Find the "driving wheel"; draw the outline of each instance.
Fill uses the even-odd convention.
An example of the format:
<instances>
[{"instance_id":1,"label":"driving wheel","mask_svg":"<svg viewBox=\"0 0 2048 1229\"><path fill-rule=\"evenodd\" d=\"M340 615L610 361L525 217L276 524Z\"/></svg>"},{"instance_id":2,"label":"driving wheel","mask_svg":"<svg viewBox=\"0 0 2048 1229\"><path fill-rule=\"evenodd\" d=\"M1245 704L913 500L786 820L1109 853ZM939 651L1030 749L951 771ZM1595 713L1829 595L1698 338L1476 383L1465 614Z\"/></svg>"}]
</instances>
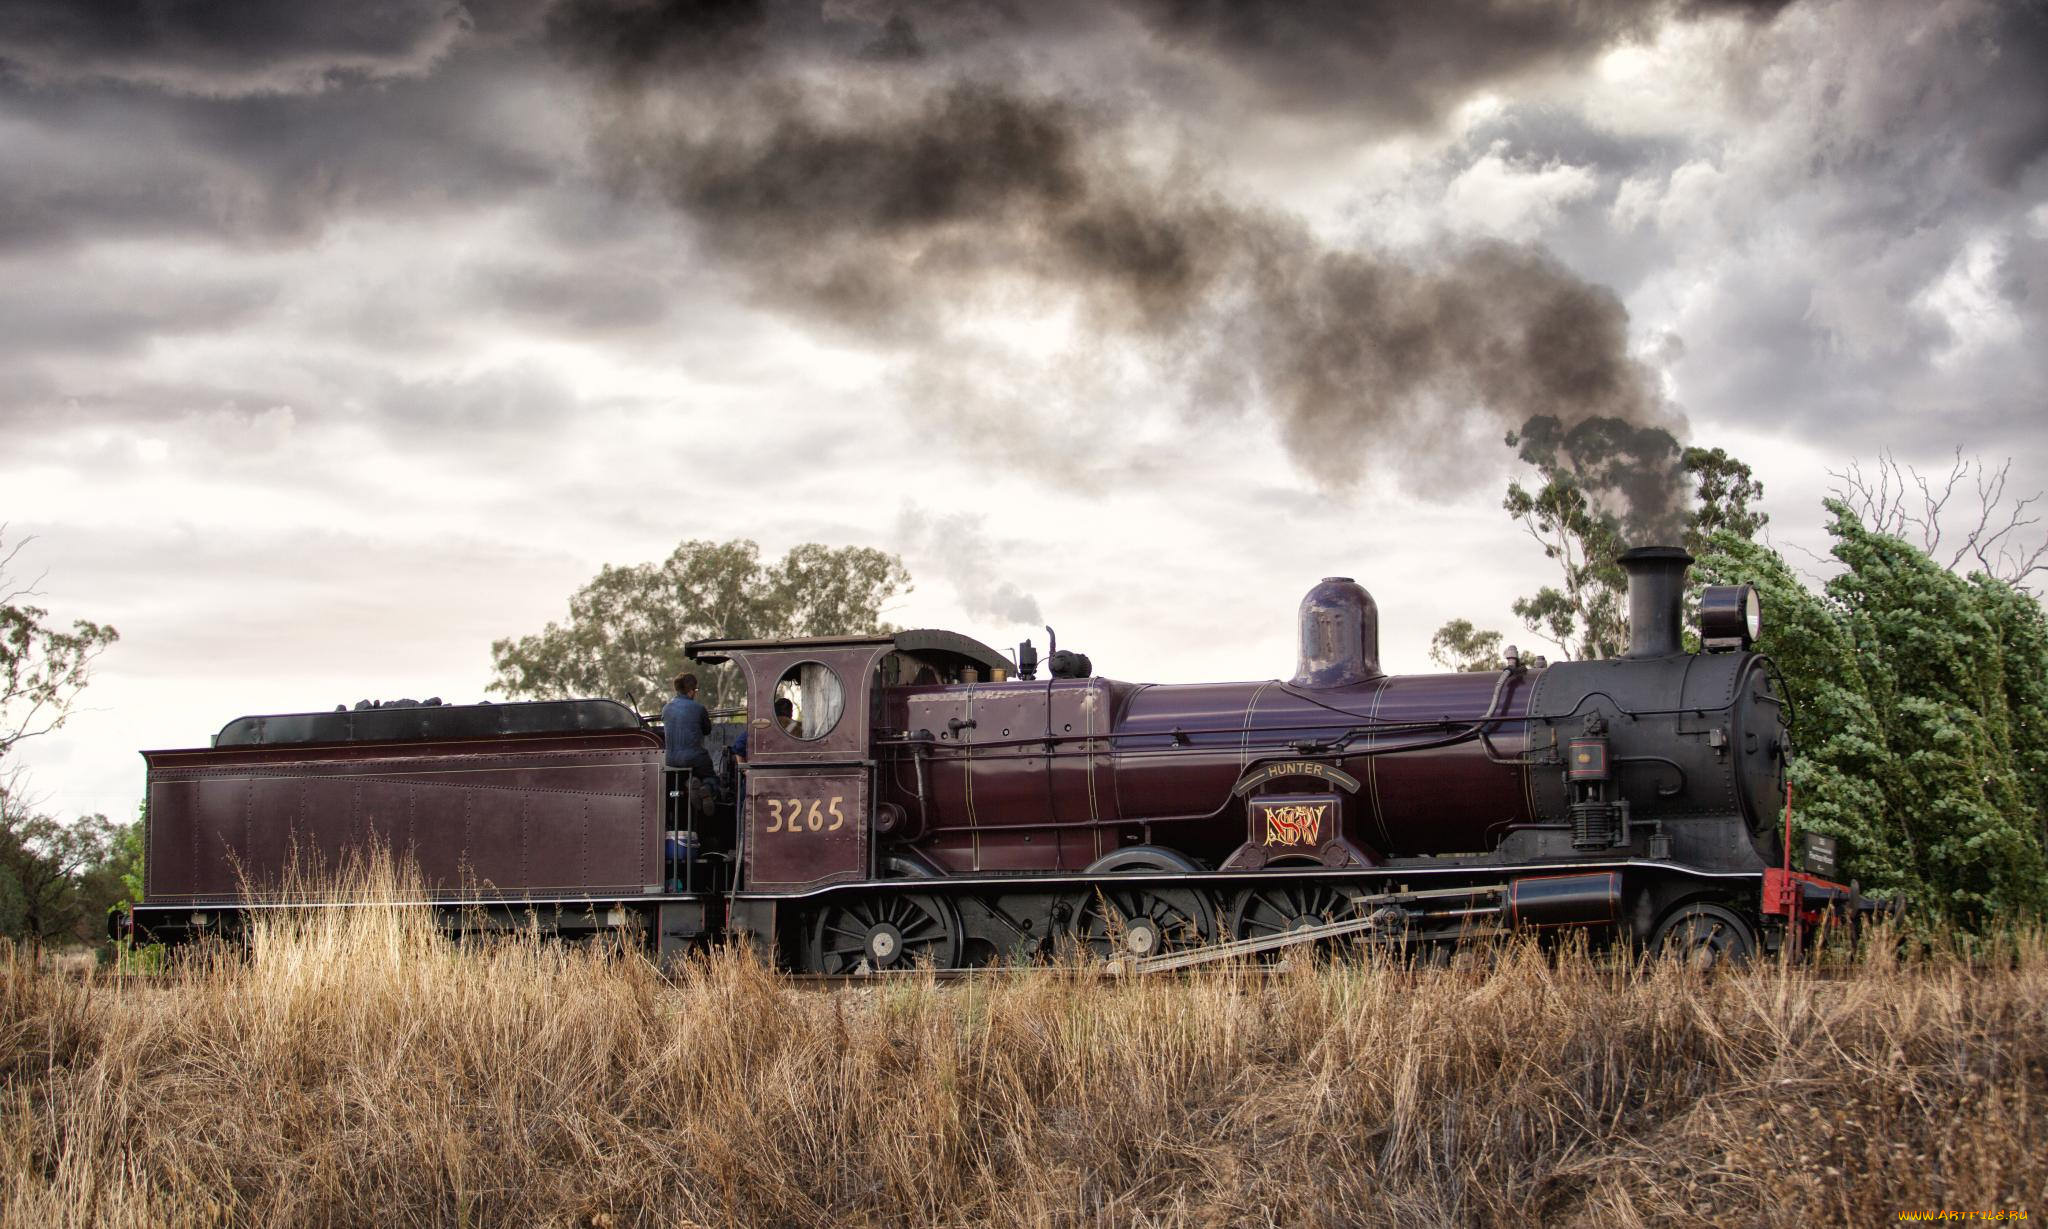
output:
<instances>
[{"instance_id":1,"label":"driving wheel","mask_svg":"<svg viewBox=\"0 0 2048 1229\"><path fill-rule=\"evenodd\" d=\"M1214 912L1204 894L1188 889L1135 886L1126 887L1104 886L1091 892L1075 904L1071 933L1096 959L1128 958L1142 959L1205 944L1214 938Z\"/></svg>"},{"instance_id":2,"label":"driving wheel","mask_svg":"<svg viewBox=\"0 0 2048 1229\"><path fill-rule=\"evenodd\" d=\"M1361 916L1356 903L1338 886L1325 883L1311 882L1254 887L1237 894L1229 910L1228 933L1233 940L1258 939L1319 927L1334 922L1352 920ZM1261 959L1277 959L1278 950L1259 953Z\"/></svg>"},{"instance_id":3,"label":"driving wheel","mask_svg":"<svg viewBox=\"0 0 2048 1229\"><path fill-rule=\"evenodd\" d=\"M943 898L929 895L892 893L863 896L826 904L816 913L809 936L807 963L812 972L839 974L910 968L925 962L940 970L959 965L961 925L955 908Z\"/></svg>"}]
</instances>

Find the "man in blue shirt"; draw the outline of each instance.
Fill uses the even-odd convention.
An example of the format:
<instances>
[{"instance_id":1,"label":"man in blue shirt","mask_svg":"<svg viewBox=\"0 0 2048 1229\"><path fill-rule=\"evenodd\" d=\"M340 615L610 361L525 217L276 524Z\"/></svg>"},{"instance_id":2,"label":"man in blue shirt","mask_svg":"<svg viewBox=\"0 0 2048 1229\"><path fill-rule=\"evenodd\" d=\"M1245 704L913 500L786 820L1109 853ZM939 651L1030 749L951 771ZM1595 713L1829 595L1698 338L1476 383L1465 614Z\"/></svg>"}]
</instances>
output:
<instances>
[{"instance_id":1,"label":"man in blue shirt","mask_svg":"<svg viewBox=\"0 0 2048 1229\"><path fill-rule=\"evenodd\" d=\"M707 709L695 699L699 681L694 673L683 673L674 679L676 695L663 709L663 719L666 765L673 769L689 769L694 777L709 777L712 773L712 762L703 740L711 731L711 722Z\"/></svg>"}]
</instances>

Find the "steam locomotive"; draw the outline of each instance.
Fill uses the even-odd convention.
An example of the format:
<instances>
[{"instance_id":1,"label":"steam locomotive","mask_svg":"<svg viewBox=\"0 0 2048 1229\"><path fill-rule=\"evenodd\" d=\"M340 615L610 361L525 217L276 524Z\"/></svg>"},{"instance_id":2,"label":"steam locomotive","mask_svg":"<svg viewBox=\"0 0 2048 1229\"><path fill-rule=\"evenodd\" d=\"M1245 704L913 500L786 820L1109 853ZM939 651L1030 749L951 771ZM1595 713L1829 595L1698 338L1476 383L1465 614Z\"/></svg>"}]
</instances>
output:
<instances>
[{"instance_id":1,"label":"steam locomotive","mask_svg":"<svg viewBox=\"0 0 2048 1229\"><path fill-rule=\"evenodd\" d=\"M1833 848L1810 837L1794 866L1785 780L1791 711L1770 660L1752 650L1762 612L1749 586L1707 588L1700 602L1699 652L1681 644L1685 551L1653 546L1626 552L1632 640L1621 658L1549 664L1513 656L1498 671L1389 677L1379 666L1377 605L1352 579L1326 578L1301 601L1299 669L1286 681L1140 685L1098 677L1083 654L1051 652L1045 678L1029 641L1012 658L950 631L687 644L690 660L733 663L746 678L748 757L712 789L665 770L658 728L612 700L380 708L237 718L205 748L148 752L146 899L115 924L135 936L169 941L237 929L254 911L308 903L274 886L294 858L335 865L374 840L418 863L426 899L453 927L541 926L564 935L626 933L665 959L714 938L748 942L784 967L822 973L982 965L1076 945L1140 967L1335 938L1382 944L1446 943L1486 932L1577 929L1711 964L1777 950L1807 928L1873 907L1833 873Z\"/></svg>"}]
</instances>

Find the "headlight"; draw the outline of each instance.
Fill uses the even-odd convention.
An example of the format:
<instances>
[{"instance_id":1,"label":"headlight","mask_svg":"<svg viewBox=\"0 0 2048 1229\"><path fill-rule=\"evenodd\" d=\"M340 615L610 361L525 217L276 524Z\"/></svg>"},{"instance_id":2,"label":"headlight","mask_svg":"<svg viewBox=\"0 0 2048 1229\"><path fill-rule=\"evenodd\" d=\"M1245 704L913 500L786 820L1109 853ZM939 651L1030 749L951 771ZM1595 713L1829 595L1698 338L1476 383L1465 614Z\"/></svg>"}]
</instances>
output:
<instances>
[{"instance_id":1,"label":"headlight","mask_svg":"<svg viewBox=\"0 0 2048 1229\"><path fill-rule=\"evenodd\" d=\"M1702 647L1708 651L1750 648L1760 636L1762 625L1760 596L1752 585L1710 586L1703 591L1700 606L1700 632Z\"/></svg>"}]
</instances>

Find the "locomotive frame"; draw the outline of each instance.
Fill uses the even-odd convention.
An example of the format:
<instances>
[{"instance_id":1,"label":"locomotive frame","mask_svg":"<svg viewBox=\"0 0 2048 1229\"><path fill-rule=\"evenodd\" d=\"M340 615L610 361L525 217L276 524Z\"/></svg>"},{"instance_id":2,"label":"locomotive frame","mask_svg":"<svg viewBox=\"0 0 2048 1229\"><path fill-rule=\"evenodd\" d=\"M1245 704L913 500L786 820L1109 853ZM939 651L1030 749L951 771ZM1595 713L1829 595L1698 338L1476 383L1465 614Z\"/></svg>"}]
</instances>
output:
<instances>
[{"instance_id":1,"label":"locomotive frame","mask_svg":"<svg viewBox=\"0 0 2048 1229\"><path fill-rule=\"evenodd\" d=\"M1780 949L1808 927L1877 908L1850 886L1791 865L1789 809L1778 823L1790 716L1767 659L1749 651L1758 616L1753 590L1708 591L1699 653L1678 641L1685 552L1651 547L1628 552L1632 640L1625 658L1553 665L1510 660L1499 672L1391 677L1378 668L1376 605L1349 579L1329 578L1303 599L1301 667L1291 681L1159 687L1094 678L1084 658L1055 653L1053 677L952 632L690 643L687 658L735 664L747 679L749 760L719 802L663 768L659 733L629 708L607 701L394 708L237 719L205 749L150 752L146 898L112 927L167 942L237 928L254 910L321 903L272 886L295 854L335 863L374 840L418 861L428 905L451 927L538 925L565 935L636 931L663 960L713 938L745 941L785 968L842 974L916 965L975 965L1040 955L1068 942L1142 966L1180 953L1274 947L1339 931L1380 945L1447 942L1514 929L1581 930L1713 963ZM794 701L787 725L772 707L778 694Z\"/></svg>"}]
</instances>

